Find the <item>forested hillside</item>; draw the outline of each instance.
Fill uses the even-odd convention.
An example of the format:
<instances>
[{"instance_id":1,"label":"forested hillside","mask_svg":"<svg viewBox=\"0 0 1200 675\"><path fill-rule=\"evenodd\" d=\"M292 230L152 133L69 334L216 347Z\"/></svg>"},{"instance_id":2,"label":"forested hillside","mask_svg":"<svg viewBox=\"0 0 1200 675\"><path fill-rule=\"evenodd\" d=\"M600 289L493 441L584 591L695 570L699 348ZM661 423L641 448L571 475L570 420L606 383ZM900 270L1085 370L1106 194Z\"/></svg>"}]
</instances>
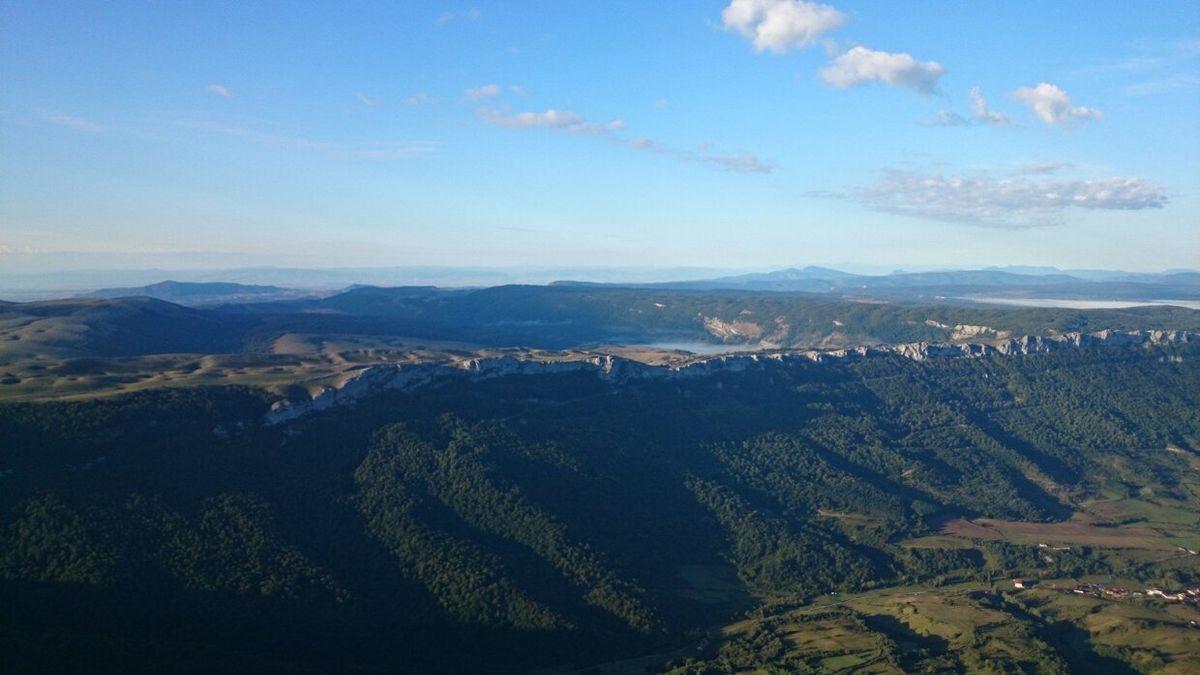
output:
<instances>
[{"instance_id":1,"label":"forested hillside","mask_svg":"<svg viewBox=\"0 0 1200 675\"><path fill-rule=\"evenodd\" d=\"M228 387L150 391L101 400L0 405L0 647L6 671L255 670L373 670L427 672L563 670L649 654L663 655L652 667L718 673L774 663L791 670L812 665L787 649L791 625L822 625L881 651L894 667L963 667L973 657L1037 669L1186 664L1166 647L1107 648L1085 623L1056 623L1002 592L944 596L955 612L1005 613L1006 651L964 651L906 636L875 594L911 587L950 589L1018 576L1053 579L1098 575L1168 586L1200 585L1200 559L1177 548L1198 548L1200 493L1200 351L1195 344L1142 349L1083 348L1053 353L918 362L890 355L858 361L786 362L752 372L612 385L587 372L503 378L383 394L278 427L261 424L269 402L260 391ZM827 593L867 594L832 613L788 614L830 602ZM775 617L722 635L709 629L748 616ZM935 596L914 596L914 611L932 611ZM1049 556L1037 543L1067 541Z\"/></svg>"}]
</instances>

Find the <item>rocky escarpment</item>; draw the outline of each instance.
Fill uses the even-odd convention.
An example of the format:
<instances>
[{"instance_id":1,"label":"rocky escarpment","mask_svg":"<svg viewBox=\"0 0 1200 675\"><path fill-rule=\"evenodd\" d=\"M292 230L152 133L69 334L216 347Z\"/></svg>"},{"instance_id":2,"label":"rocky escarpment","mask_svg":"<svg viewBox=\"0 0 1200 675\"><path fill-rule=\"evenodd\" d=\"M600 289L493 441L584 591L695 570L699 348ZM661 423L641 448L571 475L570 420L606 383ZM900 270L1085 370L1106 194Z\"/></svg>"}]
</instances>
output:
<instances>
[{"instance_id":1,"label":"rocky escarpment","mask_svg":"<svg viewBox=\"0 0 1200 675\"><path fill-rule=\"evenodd\" d=\"M1068 333L1049 336L1029 336L986 343L950 343L924 342L830 350L800 350L729 354L696 358L669 365L651 365L611 355L581 352L574 358L543 360L516 357L511 355L412 365L385 364L366 367L338 387L326 386L308 401L277 401L266 415L267 424L278 424L316 412L351 403L373 393L388 390L406 391L435 383L454 379L483 380L507 376L536 375L589 371L614 384L639 380L694 377L759 369L774 364L852 360L875 357L897 356L918 361L951 358L974 358L992 355L1036 354L1086 347L1142 348L1200 342L1200 334L1184 331L1106 331L1090 333Z\"/></svg>"}]
</instances>

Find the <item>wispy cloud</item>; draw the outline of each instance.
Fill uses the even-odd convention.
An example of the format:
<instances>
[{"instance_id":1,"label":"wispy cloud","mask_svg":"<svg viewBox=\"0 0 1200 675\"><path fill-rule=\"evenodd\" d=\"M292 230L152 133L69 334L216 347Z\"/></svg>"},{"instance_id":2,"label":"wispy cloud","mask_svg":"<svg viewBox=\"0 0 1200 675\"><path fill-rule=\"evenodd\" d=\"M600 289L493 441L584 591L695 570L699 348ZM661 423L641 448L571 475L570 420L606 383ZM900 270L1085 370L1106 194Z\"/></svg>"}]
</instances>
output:
<instances>
[{"instance_id":1,"label":"wispy cloud","mask_svg":"<svg viewBox=\"0 0 1200 675\"><path fill-rule=\"evenodd\" d=\"M940 110L934 118L920 121L917 123L926 126L958 126L991 125L1003 126L1013 123L1008 116L990 109L978 85L971 89L968 95L971 111L971 116L967 117L955 112L944 110Z\"/></svg>"},{"instance_id":2,"label":"wispy cloud","mask_svg":"<svg viewBox=\"0 0 1200 675\"><path fill-rule=\"evenodd\" d=\"M755 154L746 152L736 153L727 153L713 152L710 143L699 143L696 151L678 148L644 138L620 139L621 143L631 148L673 158L686 163L707 164L735 173L771 173L776 167L774 162L761 159Z\"/></svg>"},{"instance_id":3,"label":"wispy cloud","mask_svg":"<svg viewBox=\"0 0 1200 675\"><path fill-rule=\"evenodd\" d=\"M576 134L598 135L622 130L625 126L623 120L615 119L605 123L589 122L576 113L552 109L514 113L510 113L491 107L485 107L479 109L480 117L490 125L513 128L543 128L554 129Z\"/></svg>"},{"instance_id":4,"label":"wispy cloud","mask_svg":"<svg viewBox=\"0 0 1200 675\"><path fill-rule=\"evenodd\" d=\"M1070 162L1034 162L1022 166L1020 172L1027 174L1044 174L1053 173L1065 169L1073 168L1074 164Z\"/></svg>"},{"instance_id":5,"label":"wispy cloud","mask_svg":"<svg viewBox=\"0 0 1200 675\"><path fill-rule=\"evenodd\" d=\"M378 107L382 102L379 96L370 95L363 92L357 92L355 95L356 99L362 104L369 107Z\"/></svg>"},{"instance_id":6,"label":"wispy cloud","mask_svg":"<svg viewBox=\"0 0 1200 675\"><path fill-rule=\"evenodd\" d=\"M230 98L232 95L229 89L225 85L214 83L205 85L204 91L210 94L224 98Z\"/></svg>"},{"instance_id":7,"label":"wispy cloud","mask_svg":"<svg viewBox=\"0 0 1200 675\"><path fill-rule=\"evenodd\" d=\"M1200 73L1177 73L1155 77L1127 85L1121 91L1131 96L1148 96L1172 92L1193 90L1200 88Z\"/></svg>"},{"instance_id":8,"label":"wispy cloud","mask_svg":"<svg viewBox=\"0 0 1200 675\"><path fill-rule=\"evenodd\" d=\"M1194 38L1175 41L1144 43L1137 46L1133 55L1111 59L1084 69L1083 73L1090 74L1118 71L1130 73L1145 73L1179 65L1187 65L1200 58L1200 39Z\"/></svg>"},{"instance_id":9,"label":"wispy cloud","mask_svg":"<svg viewBox=\"0 0 1200 675\"><path fill-rule=\"evenodd\" d=\"M947 71L942 65L934 61L921 62L906 53L890 53L857 46L838 56L828 67L820 71L821 79L838 88L848 88L868 84L883 84L908 88L925 96L936 92L938 81Z\"/></svg>"},{"instance_id":10,"label":"wispy cloud","mask_svg":"<svg viewBox=\"0 0 1200 675\"><path fill-rule=\"evenodd\" d=\"M727 29L734 30L751 40L756 50L780 53L809 46L817 41L821 36L842 26L846 20L846 16L831 6L803 0L732 0L722 13L722 22Z\"/></svg>"},{"instance_id":11,"label":"wispy cloud","mask_svg":"<svg viewBox=\"0 0 1200 675\"><path fill-rule=\"evenodd\" d=\"M1147 43L1136 46L1130 55L1102 60L1077 70L1079 75L1093 79L1125 81L1119 87L1120 91L1129 96L1143 97L1200 88L1200 73L1197 69L1200 61L1200 39Z\"/></svg>"},{"instance_id":12,"label":"wispy cloud","mask_svg":"<svg viewBox=\"0 0 1200 675\"><path fill-rule=\"evenodd\" d=\"M492 83L473 88L466 89L464 93L465 97L471 101L478 101L494 99L500 96L503 91L499 84Z\"/></svg>"},{"instance_id":13,"label":"wispy cloud","mask_svg":"<svg viewBox=\"0 0 1200 675\"><path fill-rule=\"evenodd\" d=\"M952 127L969 126L976 123L972 120L956 112L942 109L938 111L932 118L917 120L916 123L923 126L944 127Z\"/></svg>"},{"instance_id":14,"label":"wispy cloud","mask_svg":"<svg viewBox=\"0 0 1200 675\"><path fill-rule=\"evenodd\" d=\"M1006 125L1011 124L1011 120L1006 115L990 110L986 100L983 95L980 87L977 86L970 89L969 96L972 113L975 119L981 123L995 125Z\"/></svg>"},{"instance_id":15,"label":"wispy cloud","mask_svg":"<svg viewBox=\"0 0 1200 675\"><path fill-rule=\"evenodd\" d=\"M48 123L82 133L91 134L99 134L105 131L104 127L100 125L80 117L56 111L47 111L42 114L42 119Z\"/></svg>"},{"instance_id":16,"label":"wispy cloud","mask_svg":"<svg viewBox=\"0 0 1200 675\"><path fill-rule=\"evenodd\" d=\"M1046 124L1054 125L1076 123L1092 120L1100 121L1104 118L1100 110L1079 106L1074 106L1066 92L1056 85L1043 82L1033 87L1022 87L1012 92L1011 96L1031 109L1034 114Z\"/></svg>"},{"instance_id":17,"label":"wispy cloud","mask_svg":"<svg viewBox=\"0 0 1200 675\"><path fill-rule=\"evenodd\" d=\"M431 141L385 141L364 145L355 146L342 144L334 147L333 152L336 155L376 160L403 159L427 155L437 151L441 146L441 142Z\"/></svg>"},{"instance_id":18,"label":"wispy cloud","mask_svg":"<svg viewBox=\"0 0 1200 675\"><path fill-rule=\"evenodd\" d=\"M923 172L894 169L885 172L873 183L840 195L879 211L946 222L996 228L1020 229L1060 224L1067 210L1138 210L1162 208L1169 200L1163 188L1141 178L1114 177L1101 179L1077 180L1019 177L997 177L985 172L968 175L945 175L941 172Z\"/></svg>"},{"instance_id":19,"label":"wispy cloud","mask_svg":"<svg viewBox=\"0 0 1200 675\"><path fill-rule=\"evenodd\" d=\"M334 159L353 159L386 160L413 158L433 153L440 147L440 143L431 141L389 140L383 141L355 142L332 141L267 131L247 126L205 119L181 119L170 122L174 126L184 129L239 138L262 146L286 150L318 154Z\"/></svg>"},{"instance_id":20,"label":"wispy cloud","mask_svg":"<svg viewBox=\"0 0 1200 675\"><path fill-rule=\"evenodd\" d=\"M482 12L476 7L471 7L466 9L457 11L449 10L441 12L434 21L439 25L445 25L456 21L477 22L482 18Z\"/></svg>"},{"instance_id":21,"label":"wispy cloud","mask_svg":"<svg viewBox=\"0 0 1200 675\"><path fill-rule=\"evenodd\" d=\"M412 106L429 105L434 104L440 101L439 97L431 95L426 92L417 92L403 99L402 103L407 106Z\"/></svg>"},{"instance_id":22,"label":"wispy cloud","mask_svg":"<svg viewBox=\"0 0 1200 675\"><path fill-rule=\"evenodd\" d=\"M725 153L713 152L708 144L699 145L697 151L678 148L646 138L629 138L621 134L626 126L623 120L617 118L607 122L592 122L573 112L554 109L513 113L484 105L477 111L481 119L489 125L513 129L544 129L579 135L594 136L631 149L674 158L682 162L712 165L731 172L748 173L769 173L775 169L774 163L762 160L752 153Z\"/></svg>"},{"instance_id":23,"label":"wispy cloud","mask_svg":"<svg viewBox=\"0 0 1200 675\"><path fill-rule=\"evenodd\" d=\"M651 107L658 110L662 110L669 107L669 101L664 98L659 98L651 101Z\"/></svg>"}]
</instances>

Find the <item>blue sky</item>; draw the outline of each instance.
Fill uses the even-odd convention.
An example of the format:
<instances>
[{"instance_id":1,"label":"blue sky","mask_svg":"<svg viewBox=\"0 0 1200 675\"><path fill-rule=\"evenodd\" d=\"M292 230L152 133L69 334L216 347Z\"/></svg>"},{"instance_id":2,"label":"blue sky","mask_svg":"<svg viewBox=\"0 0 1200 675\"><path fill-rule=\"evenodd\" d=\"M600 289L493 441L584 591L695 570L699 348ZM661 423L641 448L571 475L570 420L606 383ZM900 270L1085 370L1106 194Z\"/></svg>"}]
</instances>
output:
<instances>
[{"instance_id":1,"label":"blue sky","mask_svg":"<svg viewBox=\"0 0 1200 675\"><path fill-rule=\"evenodd\" d=\"M133 266L155 263L328 266L431 265L535 265L768 267L797 264L944 265L1040 264L1144 270L1200 266L1200 11L1196 2L835 2L830 5L784 0L719 0L714 2L342 3L2 3L0 15L0 262L56 260L55 253L76 252Z\"/></svg>"}]
</instances>

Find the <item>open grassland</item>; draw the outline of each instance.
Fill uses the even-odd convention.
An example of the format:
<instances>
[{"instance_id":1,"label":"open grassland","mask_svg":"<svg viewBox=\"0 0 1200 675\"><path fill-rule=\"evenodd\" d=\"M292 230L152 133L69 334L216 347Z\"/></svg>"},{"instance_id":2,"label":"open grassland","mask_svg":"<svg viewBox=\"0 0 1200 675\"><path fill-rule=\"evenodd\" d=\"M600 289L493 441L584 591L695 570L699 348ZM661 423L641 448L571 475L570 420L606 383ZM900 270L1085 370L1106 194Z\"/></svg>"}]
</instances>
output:
<instances>
[{"instance_id":1,"label":"open grassland","mask_svg":"<svg viewBox=\"0 0 1200 675\"><path fill-rule=\"evenodd\" d=\"M1084 500L1079 511L1069 520L1061 522L1024 522L982 518L972 519L958 518L948 521L942 528L940 534L919 537L902 542L905 547L929 549L970 547L972 541L983 542L993 541L1063 550L1072 547L1090 547L1100 549L1130 549L1165 552L1186 552L1200 550L1200 536L1196 533L1200 522L1200 501L1196 497L1193 484L1181 483L1188 490L1179 494L1187 499L1162 497Z\"/></svg>"},{"instance_id":2,"label":"open grassland","mask_svg":"<svg viewBox=\"0 0 1200 675\"><path fill-rule=\"evenodd\" d=\"M1170 550L1175 547L1157 531L1143 527L1106 527L1078 521L1047 523L1019 522L981 518L976 520L954 519L943 527L943 533L970 539L1001 541L1030 545L1040 544L1086 546L1105 548L1130 548L1152 550Z\"/></svg>"},{"instance_id":3,"label":"open grassland","mask_svg":"<svg viewBox=\"0 0 1200 675\"><path fill-rule=\"evenodd\" d=\"M1200 607L1178 603L1165 603L1149 599L1111 600L1053 590L1048 582L1038 588L1013 595L1025 607L1049 621L1082 627L1086 632L1086 638L1098 651L1116 656L1142 672L1187 673L1200 672Z\"/></svg>"},{"instance_id":4,"label":"open grassland","mask_svg":"<svg viewBox=\"0 0 1200 675\"><path fill-rule=\"evenodd\" d=\"M1099 501L1088 503L1085 507L1089 513L1114 523L1137 522L1167 525L1194 526L1200 523L1200 514L1186 507L1186 503L1176 500L1151 500L1127 498L1111 501Z\"/></svg>"},{"instance_id":5,"label":"open grassland","mask_svg":"<svg viewBox=\"0 0 1200 675\"><path fill-rule=\"evenodd\" d=\"M0 401L75 400L111 396L158 388L183 388L220 385L244 385L282 392L293 385L306 389L320 386L346 369L323 359L309 359L286 355L217 355L171 354L167 355L97 359L84 358L23 360L0 365Z\"/></svg>"},{"instance_id":6,"label":"open grassland","mask_svg":"<svg viewBox=\"0 0 1200 675\"><path fill-rule=\"evenodd\" d=\"M0 358L0 401L29 401L102 397L156 388L231 385L258 387L286 397L310 395L326 386L336 386L361 369L370 365L424 363L485 355L495 350L484 350L460 343L434 343L402 339L376 339L359 336L319 336L303 334L285 334L274 341L269 351L231 354L171 354L99 358L58 356L52 353Z\"/></svg>"},{"instance_id":7,"label":"open grassland","mask_svg":"<svg viewBox=\"0 0 1200 675\"><path fill-rule=\"evenodd\" d=\"M615 347L584 351L567 351L519 348L497 349L461 342L409 338L287 333L272 341L269 351L232 354L171 354L103 358L67 357L50 353L4 358L0 353L0 401L75 400L116 395L157 388L232 385L260 388L289 399L313 395L325 387L338 387L366 367L389 364L451 363L468 359L509 355L540 360L567 360L587 358L597 353L612 354L655 365L683 362L693 355L670 349Z\"/></svg>"},{"instance_id":8,"label":"open grassland","mask_svg":"<svg viewBox=\"0 0 1200 675\"><path fill-rule=\"evenodd\" d=\"M850 595L823 597L805 608L764 610L764 615L725 626L700 659L678 660L667 669L672 673L755 672L901 673L906 672L1134 672L1191 673L1200 667L1200 610L1193 606L1155 602L1146 599L1113 601L1051 589L1048 583L1037 589L1021 591L1004 588L1005 584L966 583L939 588L916 586L892 588Z\"/></svg>"}]
</instances>

